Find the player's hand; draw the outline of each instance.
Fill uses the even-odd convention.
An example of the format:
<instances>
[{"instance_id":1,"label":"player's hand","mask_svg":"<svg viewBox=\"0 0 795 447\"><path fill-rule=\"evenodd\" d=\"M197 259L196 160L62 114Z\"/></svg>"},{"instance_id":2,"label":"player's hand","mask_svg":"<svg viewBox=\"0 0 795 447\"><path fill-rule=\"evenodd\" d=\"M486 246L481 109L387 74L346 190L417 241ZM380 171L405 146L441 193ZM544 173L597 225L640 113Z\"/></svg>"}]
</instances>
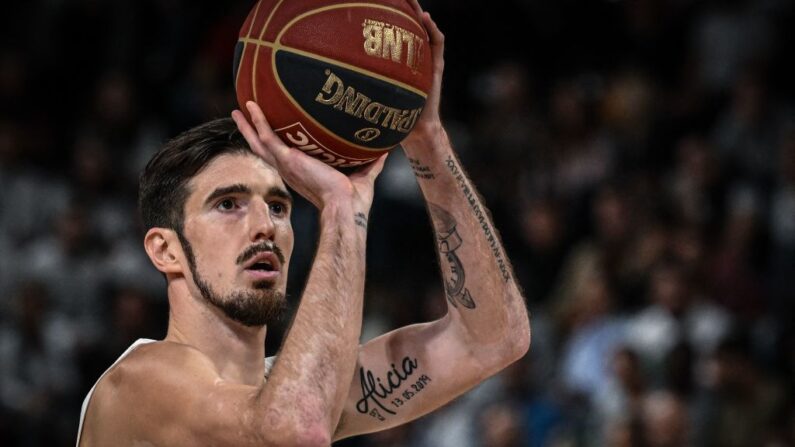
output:
<instances>
[{"instance_id":1,"label":"player's hand","mask_svg":"<svg viewBox=\"0 0 795 447\"><path fill-rule=\"evenodd\" d=\"M434 137L442 128L440 116L440 99L444 66L444 43L445 37L431 17L429 13L422 10L417 0L409 0L416 13L422 20L423 25L429 35L432 58L433 76L431 89L426 100L425 106L412 132L403 140L403 144L409 145L422 142Z\"/></svg>"},{"instance_id":2,"label":"player's hand","mask_svg":"<svg viewBox=\"0 0 795 447\"><path fill-rule=\"evenodd\" d=\"M356 211L368 213L373 199L374 181L383 168L386 154L370 164L364 165L348 176L323 162L308 155L296 148L287 146L272 130L259 106L254 101L249 101L246 106L252 118L254 128L239 110L232 111L232 116L238 128L254 152L276 169L289 186L321 210L332 203L343 201L350 201Z\"/></svg>"}]
</instances>

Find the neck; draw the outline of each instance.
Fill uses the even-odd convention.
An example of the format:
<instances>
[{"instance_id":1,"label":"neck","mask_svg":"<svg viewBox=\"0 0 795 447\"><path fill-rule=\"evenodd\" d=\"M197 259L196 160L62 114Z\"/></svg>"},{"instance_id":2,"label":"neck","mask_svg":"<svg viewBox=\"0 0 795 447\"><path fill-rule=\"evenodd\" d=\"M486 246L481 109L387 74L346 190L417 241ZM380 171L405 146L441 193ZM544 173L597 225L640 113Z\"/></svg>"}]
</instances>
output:
<instances>
[{"instance_id":1,"label":"neck","mask_svg":"<svg viewBox=\"0 0 795 447\"><path fill-rule=\"evenodd\" d=\"M264 345L266 333L266 326L258 327L247 327L230 319L200 296L195 296L191 294L184 279L169 281L168 292L170 307L168 331L165 340L188 345L200 351L212 361L220 377L225 380L255 386L262 386L264 377Z\"/></svg>"}]
</instances>

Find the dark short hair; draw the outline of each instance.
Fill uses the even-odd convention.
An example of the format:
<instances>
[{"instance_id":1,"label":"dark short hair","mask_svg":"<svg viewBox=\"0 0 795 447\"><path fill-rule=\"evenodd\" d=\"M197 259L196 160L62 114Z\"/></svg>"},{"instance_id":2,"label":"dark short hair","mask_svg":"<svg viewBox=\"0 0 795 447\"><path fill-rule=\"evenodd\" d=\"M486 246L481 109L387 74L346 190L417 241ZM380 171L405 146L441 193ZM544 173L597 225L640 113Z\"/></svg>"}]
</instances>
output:
<instances>
[{"instance_id":1,"label":"dark short hair","mask_svg":"<svg viewBox=\"0 0 795 447\"><path fill-rule=\"evenodd\" d=\"M215 158L225 153L241 153L250 152L249 146L231 118L222 118L205 123L184 132L168 142L153 156L144 169L139 180L139 205L144 231L157 227L172 229L182 235L185 203L189 195L188 182Z\"/></svg>"}]
</instances>

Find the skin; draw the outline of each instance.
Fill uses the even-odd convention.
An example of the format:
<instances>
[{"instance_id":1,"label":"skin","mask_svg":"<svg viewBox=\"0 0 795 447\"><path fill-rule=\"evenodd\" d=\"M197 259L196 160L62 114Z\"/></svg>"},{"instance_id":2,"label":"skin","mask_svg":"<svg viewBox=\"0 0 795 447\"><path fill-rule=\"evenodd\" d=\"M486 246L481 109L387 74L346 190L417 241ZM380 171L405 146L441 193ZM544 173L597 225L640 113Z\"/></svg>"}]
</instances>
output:
<instances>
[{"instance_id":1,"label":"skin","mask_svg":"<svg viewBox=\"0 0 795 447\"><path fill-rule=\"evenodd\" d=\"M191 181L191 193L185 207L185 235L193 247L200 275L220 294L252 287L252 279L234 260L247 248L268 238L283 251L287 261L273 281L273 287L284 290L293 237L288 214L277 213L283 200L268 193L287 184L319 208L320 234L315 260L293 323L267 381L263 364L266 327L247 327L233 321L202 299L175 232L157 227L146 234L144 247L155 266L167 275L170 312L168 336L162 341L139 347L108 372L99 383L88 409L80 446L130 445L183 446L207 445L262 446L324 446L339 438L382 430L410 421L443 405L524 355L530 344L530 325L524 302L488 214L458 162L439 118L444 36L414 0L413 5L429 33L434 61L434 84L420 121L402 145L408 157L434 175L417 177L436 231L443 282L456 285L448 290L448 312L441 320L400 328L360 346L364 281L366 231L360 217L368 215L373 196L373 182L382 169L385 157L348 176L288 146L273 133L256 103L247 104L254 126L237 110L232 115L256 155L221 155ZM231 197L238 205L231 213L203 200L215 189L230 184L229 178L251 190Z\"/></svg>"}]
</instances>

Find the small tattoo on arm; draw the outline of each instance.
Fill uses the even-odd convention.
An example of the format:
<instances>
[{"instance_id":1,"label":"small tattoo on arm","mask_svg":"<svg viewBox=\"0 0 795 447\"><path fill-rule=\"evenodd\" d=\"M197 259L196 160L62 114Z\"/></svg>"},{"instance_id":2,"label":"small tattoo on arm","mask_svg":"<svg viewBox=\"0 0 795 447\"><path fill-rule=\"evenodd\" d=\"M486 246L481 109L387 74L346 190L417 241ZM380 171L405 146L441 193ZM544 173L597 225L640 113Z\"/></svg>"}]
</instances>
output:
<instances>
[{"instance_id":1,"label":"small tattoo on arm","mask_svg":"<svg viewBox=\"0 0 795 447\"><path fill-rule=\"evenodd\" d=\"M439 247L439 253L440 257L444 256L447 261L449 271L444 280L447 298L454 307L459 303L466 308L471 309L476 308L476 304L469 291L465 286L466 273L462 263L455 251L464 243L456 228L457 222L451 214L433 203L429 203L430 211L434 219Z\"/></svg>"},{"instance_id":2,"label":"small tattoo on arm","mask_svg":"<svg viewBox=\"0 0 795 447\"><path fill-rule=\"evenodd\" d=\"M409 162L412 169L416 177L420 179L431 180L435 179L435 175L428 166L422 164L420 161L421 160L409 158Z\"/></svg>"},{"instance_id":3,"label":"small tattoo on arm","mask_svg":"<svg viewBox=\"0 0 795 447\"><path fill-rule=\"evenodd\" d=\"M387 419L382 415L381 414L377 408L373 408L369 413L369 415L383 422Z\"/></svg>"},{"instance_id":4,"label":"small tattoo on arm","mask_svg":"<svg viewBox=\"0 0 795 447\"><path fill-rule=\"evenodd\" d=\"M397 413L387 406L390 402L394 408L404 403L401 399L400 404L396 404L394 400L388 402L383 400L392 396L409 377L414 373L418 366L417 359L406 356L403 359L399 368L393 363L384 380L380 377L375 376L372 371L363 367L360 368L360 378L362 397L356 404L357 411L362 414L367 414L381 421L386 420L380 411L392 415ZM431 381L426 375L427 382Z\"/></svg>"},{"instance_id":5,"label":"small tattoo on arm","mask_svg":"<svg viewBox=\"0 0 795 447\"><path fill-rule=\"evenodd\" d=\"M401 395L403 399L399 398L396 398L391 401L392 405L396 407L402 406L405 403L413 398L417 394L424 389L427 384L432 381L427 375L423 374L418 378L416 382L410 384L410 389L405 389Z\"/></svg>"},{"instance_id":6,"label":"small tattoo on arm","mask_svg":"<svg viewBox=\"0 0 795 447\"><path fill-rule=\"evenodd\" d=\"M367 229L368 220L366 215L363 213L359 212L354 215L356 225L361 227L365 229Z\"/></svg>"}]
</instances>

